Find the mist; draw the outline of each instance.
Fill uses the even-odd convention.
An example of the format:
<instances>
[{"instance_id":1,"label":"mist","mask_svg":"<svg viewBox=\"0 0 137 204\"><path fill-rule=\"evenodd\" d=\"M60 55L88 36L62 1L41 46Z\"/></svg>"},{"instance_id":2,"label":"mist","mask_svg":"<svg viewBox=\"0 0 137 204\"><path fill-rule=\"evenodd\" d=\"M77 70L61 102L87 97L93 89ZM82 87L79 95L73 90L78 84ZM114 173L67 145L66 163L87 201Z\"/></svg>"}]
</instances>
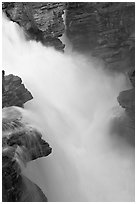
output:
<instances>
[{"instance_id":1,"label":"mist","mask_svg":"<svg viewBox=\"0 0 137 204\"><path fill-rule=\"evenodd\" d=\"M30 41L26 40L23 32L16 23L8 21L4 16L3 21L2 36L3 68L7 75L11 73L20 77L27 88L32 94L34 98L25 104L25 109L28 111L26 117L37 127L41 130L44 139L49 143L53 150L51 154L47 157L30 162L24 172L25 175L39 186L51 202L56 201L60 202L81 201L99 202L112 201L134 201L134 148L127 143L122 136L121 138L114 134L112 135L110 130L112 121L124 114L124 110L119 106L117 99L119 92L130 88L130 84L125 75L121 73L112 72L108 72L100 60L74 52L60 53L52 48L43 46L40 42Z\"/></svg>"}]
</instances>

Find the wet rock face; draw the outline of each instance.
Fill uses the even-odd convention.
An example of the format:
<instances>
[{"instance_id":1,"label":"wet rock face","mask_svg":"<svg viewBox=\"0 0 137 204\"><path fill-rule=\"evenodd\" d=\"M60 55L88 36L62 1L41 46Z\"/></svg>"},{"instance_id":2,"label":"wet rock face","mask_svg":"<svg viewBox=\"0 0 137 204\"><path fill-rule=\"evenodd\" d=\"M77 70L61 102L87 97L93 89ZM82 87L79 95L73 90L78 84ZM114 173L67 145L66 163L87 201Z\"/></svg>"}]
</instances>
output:
<instances>
[{"instance_id":1,"label":"wet rock face","mask_svg":"<svg viewBox=\"0 0 137 204\"><path fill-rule=\"evenodd\" d=\"M135 126L135 71L133 71L129 73L129 77L132 85L134 87L132 88L131 89L120 92L120 93L117 99L118 99L119 104L124 108L126 112L129 117L130 121L130 125L132 129L133 128L134 130Z\"/></svg>"},{"instance_id":2,"label":"wet rock face","mask_svg":"<svg viewBox=\"0 0 137 204\"><path fill-rule=\"evenodd\" d=\"M35 2L37 3L31 2L22 2L10 3L6 2L4 3L3 4L3 10L9 18L13 21L18 23L24 30L27 35L28 40L29 39L34 39L38 41L41 41L44 45L49 46L53 46L58 50L63 50L65 46L59 39L59 37L61 37L65 30L65 26L63 20L62 15L64 12L65 7L65 3L53 2L54 3L48 2L40 2L42 3Z\"/></svg>"},{"instance_id":3,"label":"wet rock face","mask_svg":"<svg viewBox=\"0 0 137 204\"><path fill-rule=\"evenodd\" d=\"M127 126L130 126L131 130L134 136L135 118L135 3L131 2L85 2L72 2L67 4L66 21L67 30L66 32L69 39L72 44L74 50L94 56L103 60L106 68L112 71L121 72L126 73L130 80L133 87L132 89L121 92L117 98L119 103L125 110L126 114L128 117L128 122Z\"/></svg>"},{"instance_id":4,"label":"wet rock face","mask_svg":"<svg viewBox=\"0 0 137 204\"><path fill-rule=\"evenodd\" d=\"M12 74L5 76L4 70L2 73L2 108L3 106L2 113L2 201L5 202L48 202L46 197L38 186L32 182L22 175L22 170L27 164L29 162L38 158L48 156L51 152L51 148L47 142L43 140L40 132L35 128L28 123L24 117L25 110L18 107L23 107L24 103L33 98L31 94L25 87L22 83L22 81L20 77L12 75Z\"/></svg>"},{"instance_id":5,"label":"wet rock face","mask_svg":"<svg viewBox=\"0 0 137 204\"><path fill-rule=\"evenodd\" d=\"M25 110L18 107L13 106L7 107L2 109L2 179L3 197L3 201L11 202L36 202L34 201L42 202L47 201L47 199L39 187L35 184L30 181L22 175L22 170L27 164L29 162L38 158L48 156L51 152L51 148L47 142L43 140L40 132L26 120L25 115Z\"/></svg>"},{"instance_id":6,"label":"wet rock face","mask_svg":"<svg viewBox=\"0 0 137 204\"><path fill-rule=\"evenodd\" d=\"M102 59L110 69L121 71L129 70L134 64L134 44L135 36L134 38L135 28L135 4L131 2L126 3L110 2L86 2L88 3L80 2L72 2L68 4L66 16L67 35L69 39L72 43L73 48L78 51L83 52L87 52Z\"/></svg>"},{"instance_id":7,"label":"wet rock face","mask_svg":"<svg viewBox=\"0 0 137 204\"><path fill-rule=\"evenodd\" d=\"M21 154L22 162L25 164L30 161L38 158L41 157L49 155L51 153L51 149L49 146L49 144L44 141L40 132L35 128L28 123L24 118L23 114L25 114L26 110L24 110L18 107L12 106L11 107L5 108L2 109L2 115L3 113L2 122L2 129L3 137L2 139L4 151L2 152L4 153L6 147L6 152L8 151L8 147L10 152L14 152L14 150L16 154L15 157L18 157L18 154ZM10 150L15 149L12 151Z\"/></svg>"},{"instance_id":8,"label":"wet rock face","mask_svg":"<svg viewBox=\"0 0 137 204\"><path fill-rule=\"evenodd\" d=\"M23 107L23 104L32 99L33 99L32 94L27 90L22 82L21 78L12 74L8 75L5 75L5 73L3 70L2 83L2 107L16 106Z\"/></svg>"}]
</instances>

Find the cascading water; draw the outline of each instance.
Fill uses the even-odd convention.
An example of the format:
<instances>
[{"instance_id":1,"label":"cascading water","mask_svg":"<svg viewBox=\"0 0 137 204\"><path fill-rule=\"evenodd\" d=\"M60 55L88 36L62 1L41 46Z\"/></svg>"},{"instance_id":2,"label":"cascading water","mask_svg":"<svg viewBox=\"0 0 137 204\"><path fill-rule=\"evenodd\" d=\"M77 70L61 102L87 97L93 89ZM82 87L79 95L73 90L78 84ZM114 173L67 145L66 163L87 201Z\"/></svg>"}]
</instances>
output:
<instances>
[{"instance_id":1,"label":"cascading water","mask_svg":"<svg viewBox=\"0 0 137 204\"><path fill-rule=\"evenodd\" d=\"M123 139L114 134L110 134L110 126L112 119L124 113L119 106L117 99L119 92L130 87L124 75L115 73L107 73L99 62L77 53L62 54L56 51L52 48L45 47L40 43L33 41L26 41L24 36L18 25L3 18L3 67L7 75L11 73L20 76L26 86L32 94L34 99L25 104L25 108L28 113L28 118L32 121L34 125L40 128L45 138L53 149L52 154L45 158L38 159L37 161L30 162L24 172L24 174L37 184L47 196L49 201L134 201L134 149Z\"/></svg>"}]
</instances>

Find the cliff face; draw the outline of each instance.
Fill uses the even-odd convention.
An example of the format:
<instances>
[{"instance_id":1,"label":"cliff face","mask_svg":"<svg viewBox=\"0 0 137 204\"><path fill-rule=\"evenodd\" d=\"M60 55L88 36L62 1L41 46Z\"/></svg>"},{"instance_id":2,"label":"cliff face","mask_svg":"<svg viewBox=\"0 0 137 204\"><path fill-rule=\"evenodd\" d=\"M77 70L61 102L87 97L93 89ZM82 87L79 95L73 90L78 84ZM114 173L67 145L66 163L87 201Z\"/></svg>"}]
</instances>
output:
<instances>
[{"instance_id":1,"label":"cliff face","mask_svg":"<svg viewBox=\"0 0 137 204\"><path fill-rule=\"evenodd\" d=\"M65 26L63 20L62 15L64 12L65 7L65 3L54 2L52 3L46 2L48 3L42 2L41 3L35 2L37 3L31 2L22 2L10 3L7 2L3 3L3 10L10 19L15 22L19 24L24 30L26 34L28 39L34 39L38 41L41 41L44 45L49 46L53 46L58 50L63 50L65 45L60 41L59 37L61 37L64 32L65 28Z\"/></svg>"},{"instance_id":2,"label":"cliff face","mask_svg":"<svg viewBox=\"0 0 137 204\"><path fill-rule=\"evenodd\" d=\"M131 2L131 3L103 2L99 3L91 2L83 3L85 2L71 2L73 3L68 3L66 17L67 32L66 32L69 39L72 43L73 48L81 52L87 52L102 59L106 62L106 66L110 69L121 71L130 70L134 65L134 44L135 36L134 38L135 28L135 4Z\"/></svg>"},{"instance_id":3,"label":"cliff face","mask_svg":"<svg viewBox=\"0 0 137 204\"><path fill-rule=\"evenodd\" d=\"M2 188L2 200L9 202L46 202L47 198L46 197L38 186L22 175L22 168L30 161L38 158L47 156L51 153L51 149L48 143L42 139L41 133L36 129L30 125L27 125L24 121L23 110L13 106L23 107L25 102L33 98L31 94L25 87L20 77L11 74L6 76L3 70L2 85L2 105L3 109L2 130ZM21 2L13 3L6 2L2 4L3 10L6 14L9 19L19 24L24 30L27 40L34 40L42 42L45 46L53 46L58 50L63 51L64 47L63 43L60 41L59 37L61 37L64 32L65 27L62 16L65 7L65 3L37 3Z\"/></svg>"},{"instance_id":4,"label":"cliff face","mask_svg":"<svg viewBox=\"0 0 137 204\"><path fill-rule=\"evenodd\" d=\"M72 2L67 4L66 22L67 28L66 32L69 39L72 44L74 50L79 51L83 53L87 53L102 59L104 62L106 68L112 71L117 71L126 73L130 80L133 87L132 89L121 92L118 97L118 101L120 105L124 108L130 120L130 125L132 129L134 129L135 117L135 3L131 2L125 2L121 3L115 2L86 2L88 3L80 2Z\"/></svg>"},{"instance_id":5,"label":"cliff face","mask_svg":"<svg viewBox=\"0 0 137 204\"><path fill-rule=\"evenodd\" d=\"M88 2L73 2L67 3L66 24L67 29L66 33L73 46L74 50L90 54L99 57L105 62L108 69L115 70L122 72L128 72L133 87L132 89L121 92L118 98L119 103L125 110L131 121L131 128L134 129L135 115L135 75L134 69L135 39L134 35L135 21L135 7L134 3L116 3L106 2L102 3ZM46 141L44 141L40 132L30 126L27 126L23 121L23 116L17 107L11 107L14 106L18 106L23 107L24 103L33 98L31 94L22 83L22 80L17 76L11 75L5 76L3 71L3 83L2 98L3 116L2 160L3 196L3 201L20 201L24 202L41 201L47 201L47 199L38 186L30 181L22 175L20 163L25 164L30 161L51 154L51 149ZM63 43L59 39L64 32L65 28L62 16L66 5L66 3L55 2L51 3L15 2L5 2L3 5L3 10L6 14L8 18L17 23L24 29L27 40L31 39L42 42L45 46L53 46L58 50L63 51L64 47Z\"/></svg>"}]
</instances>

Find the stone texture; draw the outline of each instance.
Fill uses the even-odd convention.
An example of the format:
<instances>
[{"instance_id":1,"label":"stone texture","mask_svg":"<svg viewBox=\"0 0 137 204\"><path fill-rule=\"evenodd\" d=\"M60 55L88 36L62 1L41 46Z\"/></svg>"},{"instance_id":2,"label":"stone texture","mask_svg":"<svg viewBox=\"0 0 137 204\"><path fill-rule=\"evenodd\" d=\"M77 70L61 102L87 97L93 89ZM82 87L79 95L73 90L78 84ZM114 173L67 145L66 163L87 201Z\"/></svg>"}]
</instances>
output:
<instances>
[{"instance_id":1,"label":"stone texture","mask_svg":"<svg viewBox=\"0 0 137 204\"><path fill-rule=\"evenodd\" d=\"M131 88L131 89L120 92L120 93L117 99L118 99L119 104L124 108L126 112L129 117L130 121L129 120L131 128L133 128L134 130L135 126L135 71L131 72L130 71L129 76L130 80L132 84L133 88Z\"/></svg>"},{"instance_id":2,"label":"stone texture","mask_svg":"<svg viewBox=\"0 0 137 204\"><path fill-rule=\"evenodd\" d=\"M22 82L21 78L12 74L6 76L3 70L2 79L2 107L17 106L23 107L23 104L32 99L33 98L31 93L27 90Z\"/></svg>"},{"instance_id":3,"label":"stone texture","mask_svg":"<svg viewBox=\"0 0 137 204\"><path fill-rule=\"evenodd\" d=\"M66 32L69 39L72 43L74 49L81 52L85 52L92 55L102 59L106 62L106 66L110 69L121 71L127 71L134 67L134 45L135 39L134 35L135 31L135 4L132 2L100 2L72 2L68 3L66 17L67 32Z\"/></svg>"},{"instance_id":4,"label":"stone texture","mask_svg":"<svg viewBox=\"0 0 137 204\"><path fill-rule=\"evenodd\" d=\"M33 202L37 201L42 202L47 201L47 199L39 187L35 184L30 181L22 175L22 168L26 168L25 167L29 161L42 157L48 156L51 152L51 148L47 142L42 139L42 135L36 128L29 124L24 115L25 110L14 106L9 107L2 108L2 179L3 197L3 201L11 202Z\"/></svg>"},{"instance_id":5,"label":"stone texture","mask_svg":"<svg viewBox=\"0 0 137 204\"><path fill-rule=\"evenodd\" d=\"M13 152L14 157L19 156L14 154L18 154L22 153L22 160L25 164L29 161L45 156L49 155L51 153L51 149L49 146L49 144L44 141L40 132L34 127L27 122L23 115L25 110L22 109L18 107L12 106L11 107L3 108L2 111L3 116L2 121L2 131L3 135L2 139L3 149L3 153L6 151L8 154L8 150L7 147L9 147L10 154L11 156Z\"/></svg>"},{"instance_id":6,"label":"stone texture","mask_svg":"<svg viewBox=\"0 0 137 204\"><path fill-rule=\"evenodd\" d=\"M130 119L127 124L134 130L135 114L135 70L134 72L135 62L134 58L135 50L135 37L134 33L135 23L135 4L131 2L118 3L112 2L68 2L67 6L66 23L67 29L66 33L73 46L73 49L99 57L106 63L106 67L112 70L128 73L130 79L133 87L132 89L121 92L118 98L119 103L125 110ZM47 199L38 186L34 184L22 175L20 166L25 165L30 161L51 154L51 149L46 141L44 141L40 132L36 129L23 123L21 115L17 108L8 106L18 106L23 107L23 104L32 98L31 94L25 87L19 77L12 75L5 76L3 71L3 82L2 91L3 107L10 107L8 108L3 108L3 117L2 160L2 177L3 181L2 185L3 201L14 201L31 202L33 201L46 202ZM65 47L59 39L62 35L65 29L62 17L66 4L57 2L50 3L44 2L40 3L26 2L3 2L3 10L11 20L18 23L25 30L27 40L32 39L43 42L42 43L47 46L53 46L57 49L62 51Z\"/></svg>"},{"instance_id":7,"label":"stone texture","mask_svg":"<svg viewBox=\"0 0 137 204\"><path fill-rule=\"evenodd\" d=\"M67 4L66 21L67 29L66 34L72 44L74 50L84 53L88 53L89 57L91 55L101 59L105 63L105 67L110 70L116 72L122 72L126 74L129 78L131 82L133 88L129 90L124 91L119 94L118 99L119 104L124 108L127 114L128 118L127 126L129 125L134 133L135 121L135 3L133 2L70 2Z\"/></svg>"},{"instance_id":8,"label":"stone texture","mask_svg":"<svg viewBox=\"0 0 137 204\"><path fill-rule=\"evenodd\" d=\"M34 39L38 41L41 41L44 45L49 46L53 46L58 50L64 51L63 50L65 46L60 40L59 37L61 37L65 30L65 26L63 20L62 15L64 12L65 7L66 3L54 2L14 2L12 3L7 2L3 3L3 10L9 18L13 21L18 23L24 30L26 34L28 39Z\"/></svg>"}]
</instances>

